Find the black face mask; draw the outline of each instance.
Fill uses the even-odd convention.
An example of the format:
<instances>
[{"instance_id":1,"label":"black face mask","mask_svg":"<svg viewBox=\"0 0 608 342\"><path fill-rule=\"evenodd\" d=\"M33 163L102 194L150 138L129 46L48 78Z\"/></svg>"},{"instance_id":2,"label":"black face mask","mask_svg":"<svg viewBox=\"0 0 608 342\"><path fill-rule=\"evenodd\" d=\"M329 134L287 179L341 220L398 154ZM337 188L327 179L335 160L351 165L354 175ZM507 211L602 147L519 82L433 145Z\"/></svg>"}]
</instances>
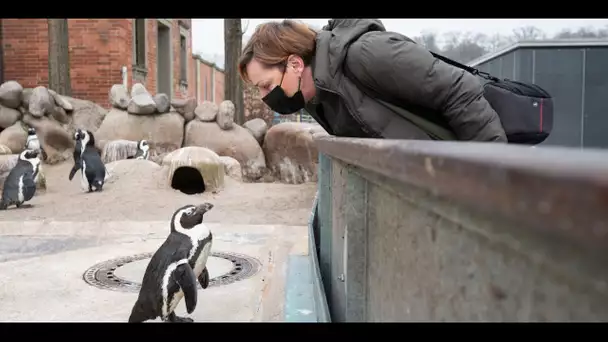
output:
<instances>
[{"instance_id":1,"label":"black face mask","mask_svg":"<svg viewBox=\"0 0 608 342\"><path fill-rule=\"evenodd\" d=\"M288 97L285 93L281 86L285 74L284 70L279 86L277 86L265 96L262 99L271 109L281 114L291 114L296 112L305 107L305 101L304 97L300 88L301 78L299 78L298 85L298 90L292 97Z\"/></svg>"}]
</instances>

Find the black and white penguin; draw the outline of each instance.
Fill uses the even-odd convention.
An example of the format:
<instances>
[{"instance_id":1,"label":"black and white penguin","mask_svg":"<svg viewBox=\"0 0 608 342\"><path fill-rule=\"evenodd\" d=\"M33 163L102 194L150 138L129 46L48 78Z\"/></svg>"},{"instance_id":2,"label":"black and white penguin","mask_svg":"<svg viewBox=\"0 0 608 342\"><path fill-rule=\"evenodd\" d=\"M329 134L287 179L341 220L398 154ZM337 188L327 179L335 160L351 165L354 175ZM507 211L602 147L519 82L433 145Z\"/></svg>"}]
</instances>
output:
<instances>
[{"instance_id":1,"label":"black and white penguin","mask_svg":"<svg viewBox=\"0 0 608 342\"><path fill-rule=\"evenodd\" d=\"M5 210L11 205L15 205L17 208L22 207L23 203L32 199L36 191L36 180L38 176L40 161L37 150L25 150L20 155L17 163L10 172L4 182L2 196L0 200L0 210Z\"/></svg>"},{"instance_id":2,"label":"black and white penguin","mask_svg":"<svg viewBox=\"0 0 608 342\"><path fill-rule=\"evenodd\" d=\"M203 215L213 207L212 203L205 203L197 206L187 205L178 209L173 215L171 221L171 232L165 241L153 255L145 271L139 296L133 308L128 322L142 322L160 317L165 322L193 322L192 318L178 317L174 311L181 299L185 297L186 307L189 314L193 312L197 303L197 280L203 289L207 288L209 283L209 275L206 265L212 247L212 234L208 228L203 222Z\"/></svg>"},{"instance_id":3,"label":"black and white penguin","mask_svg":"<svg viewBox=\"0 0 608 342\"><path fill-rule=\"evenodd\" d=\"M137 151L135 155L134 156L130 156L126 159L143 159L148 160L149 156L149 143L145 140L140 140L138 143L137 147Z\"/></svg>"},{"instance_id":4,"label":"black and white penguin","mask_svg":"<svg viewBox=\"0 0 608 342\"><path fill-rule=\"evenodd\" d=\"M71 170L69 176L69 180L71 181L76 173L80 168L81 163L80 158L81 155L83 151L83 147L82 142L83 132L81 129L77 129L75 133L74 134L75 145L73 154L74 164L73 168Z\"/></svg>"},{"instance_id":5,"label":"black and white penguin","mask_svg":"<svg viewBox=\"0 0 608 342\"><path fill-rule=\"evenodd\" d=\"M92 132L85 130L79 130L75 135L77 142L74 154L75 154L75 163L69 175L69 179L71 181L76 171L81 170L81 185L84 191L92 192L93 191L102 191L106 176L106 169L98 150L95 146L95 141ZM76 154L78 147L78 141L80 144L80 154L77 158Z\"/></svg>"},{"instance_id":6,"label":"black and white penguin","mask_svg":"<svg viewBox=\"0 0 608 342\"><path fill-rule=\"evenodd\" d=\"M25 149L33 150L39 152L43 160L47 159L46 158L46 154L41 145L35 129L36 128L30 127L28 129L28 134L26 142Z\"/></svg>"}]
</instances>

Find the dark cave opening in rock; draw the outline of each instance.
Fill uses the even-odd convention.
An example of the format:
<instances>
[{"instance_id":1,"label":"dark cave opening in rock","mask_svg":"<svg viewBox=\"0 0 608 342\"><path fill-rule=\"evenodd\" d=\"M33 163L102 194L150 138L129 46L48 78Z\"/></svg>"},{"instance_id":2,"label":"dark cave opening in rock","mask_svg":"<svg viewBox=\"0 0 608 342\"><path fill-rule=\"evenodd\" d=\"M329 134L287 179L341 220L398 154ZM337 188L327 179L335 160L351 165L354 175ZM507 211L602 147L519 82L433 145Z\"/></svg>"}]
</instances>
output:
<instances>
[{"instance_id":1,"label":"dark cave opening in rock","mask_svg":"<svg viewBox=\"0 0 608 342\"><path fill-rule=\"evenodd\" d=\"M205 190L204 180L199 171L192 167L183 166L178 168L174 171L171 183L172 188L180 191L186 194L190 195L194 194L203 193Z\"/></svg>"}]
</instances>

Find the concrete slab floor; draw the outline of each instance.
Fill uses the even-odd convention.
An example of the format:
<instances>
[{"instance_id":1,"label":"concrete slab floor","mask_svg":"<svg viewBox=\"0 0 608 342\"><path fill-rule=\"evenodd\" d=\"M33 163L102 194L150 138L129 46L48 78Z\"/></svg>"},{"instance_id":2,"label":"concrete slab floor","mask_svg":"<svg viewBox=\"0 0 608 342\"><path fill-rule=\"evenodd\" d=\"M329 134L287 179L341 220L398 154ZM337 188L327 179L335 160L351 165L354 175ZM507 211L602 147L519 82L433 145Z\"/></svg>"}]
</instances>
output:
<instances>
[{"instance_id":1,"label":"concrete slab floor","mask_svg":"<svg viewBox=\"0 0 608 342\"><path fill-rule=\"evenodd\" d=\"M167 222L15 222L0 221L0 308L0 321L111 322L126 322L138 294L99 289L88 284L83 279L83 273L94 264L119 257L156 251L170 230ZM214 235L213 251L244 254L259 260L262 265L261 269L255 276L230 284L199 290L198 304L192 315L187 315L183 299L176 311L177 315L191 317L197 322L210 321L283 321L286 277L289 255L302 255L307 249L307 226L224 225L208 224ZM116 272L121 278L140 282L149 258L120 267ZM219 258L210 258L209 265L211 276L216 276L230 269L230 262Z\"/></svg>"}]
</instances>

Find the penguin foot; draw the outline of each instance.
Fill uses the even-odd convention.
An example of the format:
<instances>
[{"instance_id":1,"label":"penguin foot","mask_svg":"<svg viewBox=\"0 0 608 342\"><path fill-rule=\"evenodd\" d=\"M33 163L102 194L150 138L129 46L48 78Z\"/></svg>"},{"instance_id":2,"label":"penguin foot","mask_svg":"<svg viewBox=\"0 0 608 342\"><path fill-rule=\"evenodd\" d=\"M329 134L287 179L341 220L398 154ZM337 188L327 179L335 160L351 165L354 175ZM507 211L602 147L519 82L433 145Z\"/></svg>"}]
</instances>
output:
<instances>
[{"instance_id":1,"label":"penguin foot","mask_svg":"<svg viewBox=\"0 0 608 342\"><path fill-rule=\"evenodd\" d=\"M177 323L192 323L195 321L191 318L185 317L180 317L175 314L176 313L171 313L168 318L168 322Z\"/></svg>"},{"instance_id":2,"label":"penguin foot","mask_svg":"<svg viewBox=\"0 0 608 342\"><path fill-rule=\"evenodd\" d=\"M31 204L16 204L17 208L31 208L34 206Z\"/></svg>"}]
</instances>

